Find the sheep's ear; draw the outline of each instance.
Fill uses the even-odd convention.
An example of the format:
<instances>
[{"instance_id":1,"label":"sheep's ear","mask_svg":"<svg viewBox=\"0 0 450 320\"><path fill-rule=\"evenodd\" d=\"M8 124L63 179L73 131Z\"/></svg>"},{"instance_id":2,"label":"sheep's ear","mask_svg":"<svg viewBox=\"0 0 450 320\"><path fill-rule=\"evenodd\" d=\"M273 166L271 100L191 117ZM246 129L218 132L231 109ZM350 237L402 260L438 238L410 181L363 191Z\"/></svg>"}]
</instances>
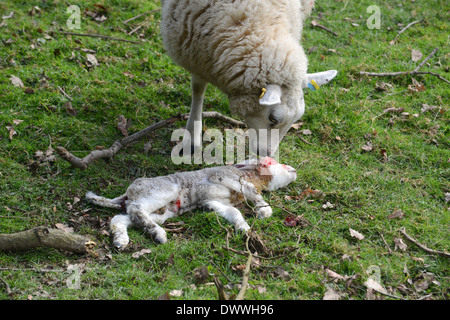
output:
<instances>
[{"instance_id":1,"label":"sheep's ear","mask_svg":"<svg viewBox=\"0 0 450 320\"><path fill-rule=\"evenodd\" d=\"M282 91L280 86L278 85L268 85L263 92L260 97L259 102L261 105L265 105L269 106L281 103L281 99Z\"/></svg>"},{"instance_id":2,"label":"sheep's ear","mask_svg":"<svg viewBox=\"0 0 450 320\"><path fill-rule=\"evenodd\" d=\"M321 86L330 82L337 74L337 70L329 70L327 71L309 74L307 74L307 82L308 84L312 82L310 81L313 80L320 86Z\"/></svg>"}]
</instances>

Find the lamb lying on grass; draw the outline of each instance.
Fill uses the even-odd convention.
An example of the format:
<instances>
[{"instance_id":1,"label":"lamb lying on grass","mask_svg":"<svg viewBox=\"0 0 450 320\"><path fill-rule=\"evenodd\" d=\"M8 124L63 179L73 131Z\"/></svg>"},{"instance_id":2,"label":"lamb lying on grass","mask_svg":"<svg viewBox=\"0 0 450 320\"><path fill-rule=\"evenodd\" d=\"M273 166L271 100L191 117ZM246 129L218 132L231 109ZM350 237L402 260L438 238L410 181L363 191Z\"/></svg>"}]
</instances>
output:
<instances>
[{"instance_id":1,"label":"lamb lying on grass","mask_svg":"<svg viewBox=\"0 0 450 320\"><path fill-rule=\"evenodd\" d=\"M129 242L127 231L128 226L137 226L142 228L159 242L164 243L168 240L165 230L159 225L169 218L179 216L184 212L199 208L215 211L235 226L239 230L246 231L250 228L240 211L233 206L248 200L254 203L258 218L270 217L272 213L271 207L266 203L261 195L261 191L266 190L272 191L286 186L296 179L296 170L289 166L277 163L273 158L265 157L256 162L239 164L202 169L197 171L177 173L161 177L137 179L130 185L125 194L114 199L107 199L90 192L86 193L86 199L95 204L106 207L125 210L126 214L117 215L111 220L110 227L113 239L113 244L119 249L125 248Z\"/></svg>"},{"instance_id":2,"label":"lamb lying on grass","mask_svg":"<svg viewBox=\"0 0 450 320\"><path fill-rule=\"evenodd\" d=\"M161 30L165 48L174 61L192 74L192 99L190 115L187 124L190 139L183 140L183 150L190 150L191 144L195 149L201 146L201 129L194 130L195 125L201 126L204 93L208 82L213 84L228 96L231 113L241 115L250 129L255 129L258 135L266 133L260 129L268 130L267 137L254 139L250 146L252 151L262 156L274 156L279 143L294 122L303 115L305 108L303 91L313 79L319 85L329 82L336 74L335 70L314 74L307 74L307 58L300 43L301 33L304 20L310 13L315 1L308 0L213 0L163 0ZM275 134L274 129L277 129L278 140Z\"/></svg>"}]
</instances>

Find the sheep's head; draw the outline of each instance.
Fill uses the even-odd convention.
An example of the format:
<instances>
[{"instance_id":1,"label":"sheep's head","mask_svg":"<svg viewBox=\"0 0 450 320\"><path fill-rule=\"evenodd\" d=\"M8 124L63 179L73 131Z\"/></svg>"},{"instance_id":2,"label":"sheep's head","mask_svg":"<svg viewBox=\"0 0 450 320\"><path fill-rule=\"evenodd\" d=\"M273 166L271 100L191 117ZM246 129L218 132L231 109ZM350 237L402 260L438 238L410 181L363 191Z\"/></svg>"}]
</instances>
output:
<instances>
[{"instance_id":1,"label":"sheep's head","mask_svg":"<svg viewBox=\"0 0 450 320\"><path fill-rule=\"evenodd\" d=\"M302 88L300 87L294 89L282 87L277 85L268 85L265 89L264 94L260 96L253 95L237 96L230 97L230 108L232 112L240 114L244 119L249 129L253 129L256 134L256 137L250 137L250 147L252 152L262 156L273 156L277 150L281 140L295 121L297 121L303 114L305 109L305 105Z\"/></svg>"}]
</instances>

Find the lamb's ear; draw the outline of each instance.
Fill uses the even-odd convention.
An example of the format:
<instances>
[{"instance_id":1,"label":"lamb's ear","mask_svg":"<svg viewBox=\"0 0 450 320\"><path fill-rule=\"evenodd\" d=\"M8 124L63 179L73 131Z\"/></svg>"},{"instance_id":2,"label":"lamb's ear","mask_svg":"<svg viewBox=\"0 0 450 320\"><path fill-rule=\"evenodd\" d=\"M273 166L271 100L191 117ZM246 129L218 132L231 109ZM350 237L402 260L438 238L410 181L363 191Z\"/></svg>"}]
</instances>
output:
<instances>
[{"instance_id":1,"label":"lamb's ear","mask_svg":"<svg viewBox=\"0 0 450 320\"><path fill-rule=\"evenodd\" d=\"M330 82L337 74L337 70L329 70L327 71L309 74L307 74L307 82L308 84L312 82L310 81L313 80L320 86L321 86Z\"/></svg>"},{"instance_id":2,"label":"lamb's ear","mask_svg":"<svg viewBox=\"0 0 450 320\"><path fill-rule=\"evenodd\" d=\"M259 102L261 105L265 105L269 106L281 103L281 99L282 93L281 87L278 85L267 85L267 87L263 89L263 92L260 97Z\"/></svg>"}]
</instances>

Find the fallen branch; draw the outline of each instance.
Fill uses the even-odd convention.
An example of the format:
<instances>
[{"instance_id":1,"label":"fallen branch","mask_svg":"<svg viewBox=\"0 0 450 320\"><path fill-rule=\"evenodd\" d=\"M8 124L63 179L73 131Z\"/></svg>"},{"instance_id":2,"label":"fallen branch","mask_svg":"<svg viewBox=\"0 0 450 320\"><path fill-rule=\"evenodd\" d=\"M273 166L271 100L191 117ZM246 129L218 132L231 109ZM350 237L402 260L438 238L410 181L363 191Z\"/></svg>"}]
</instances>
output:
<instances>
[{"instance_id":1,"label":"fallen branch","mask_svg":"<svg viewBox=\"0 0 450 320\"><path fill-rule=\"evenodd\" d=\"M81 254L91 253L96 244L88 238L83 236L57 229L50 229L46 227L38 227L36 228L11 234L0 234L0 251L19 251L36 248L37 247L49 247Z\"/></svg>"},{"instance_id":2,"label":"fallen branch","mask_svg":"<svg viewBox=\"0 0 450 320\"><path fill-rule=\"evenodd\" d=\"M420 64L414 69L414 71L418 71L431 57L435 55L435 54L438 50L437 46Z\"/></svg>"},{"instance_id":3,"label":"fallen branch","mask_svg":"<svg viewBox=\"0 0 450 320\"><path fill-rule=\"evenodd\" d=\"M450 84L450 81L444 78L440 75L437 73L426 71L419 71L422 67L438 50L438 48L435 48L415 69L411 71L389 72L382 73L370 72L362 72L364 71L359 72L360 75L375 76L379 77L388 76L397 76L408 75L427 74L432 75L436 77L445 82Z\"/></svg>"},{"instance_id":4,"label":"fallen branch","mask_svg":"<svg viewBox=\"0 0 450 320\"><path fill-rule=\"evenodd\" d=\"M175 122L180 121L187 120L190 114L180 114L152 125L134 134L114 142L112 146L108 149L91 151L88 155L81 159L71 153L64 148L60 146L55 149L62 158L70 163L75 167L84 170L88 167L89 164L99 159L108 159L112 158L123 148L138 141L154 131L161 128L166 127ZM245 123L235 120L212 110L211 112L203 112L203 118L208 118L220 120L238 126L245 126Z\"/></svg>"},{"instance_id":5,"label":"fallen branch","mask_svg":"<svg viewBox=\"0 0 450 320\"><path fill-rule=\"evenodd\" d=\"M432 254L436 254L447 258L450 258L450 254L446 252L440 251L435 250L427 248L427 247L420 243L415 239L411 237L411 236L407 234L404 228L403 227L400 231L405 237L408 240L416 245L423 250L427 252Z\"/></svg>"},{"instance_id":6,"label":"fallen branch","mask_svg":"<svg viewBox=\"0 0 450 320\"><path fill-rule=\"evenodd\" d=\"M91 37L96 38L100 38L106 40L110 40L126 42L136 44L143 44L140 42L134 41L125 39L115 38L107 36L94 34L83 34L70 32L60 31L61 34L78 36Z\"/></svg>"},{"instance_id":7,"label":"fallen branch","mask_svg":"<svg viewBox=\"0 0 450 320\"><path fill-rule=\"evenodd\" d=\"M320 28L332 34L337 37L338 35L337 33L326 27L320 24L315 20L312 20L311 23L312 26Z\"/></svg>"},{"instance_id":8,"label":"fallen branch","mask_svg":"<svg viewBox=\"0 0 450 320\"><path fill-rule=\"evenodd\" d=\"M385 73L365 72L360 72L360 75L375 76L381 77L384 76L395 76L408 75L427 74L435 76L441 80L445 82L450 84L450 81L444 78L440 75L436 73L425 71L418 71L414 70L412 71L407 71L397 72Z\"/></svg>"},{"instance_id":9,"label":"fallen branch","mask_svg":"<svg viewBox=\"0 0 450 320\"><path fill-rule=\"evenodd\" d=\"M415 24L420 23L420 21L414 21L410 23L400 31L398 33L394 39L390 42L391 45L395 44L398 38L402 33Z\"/></svg>"}]
</instances>

